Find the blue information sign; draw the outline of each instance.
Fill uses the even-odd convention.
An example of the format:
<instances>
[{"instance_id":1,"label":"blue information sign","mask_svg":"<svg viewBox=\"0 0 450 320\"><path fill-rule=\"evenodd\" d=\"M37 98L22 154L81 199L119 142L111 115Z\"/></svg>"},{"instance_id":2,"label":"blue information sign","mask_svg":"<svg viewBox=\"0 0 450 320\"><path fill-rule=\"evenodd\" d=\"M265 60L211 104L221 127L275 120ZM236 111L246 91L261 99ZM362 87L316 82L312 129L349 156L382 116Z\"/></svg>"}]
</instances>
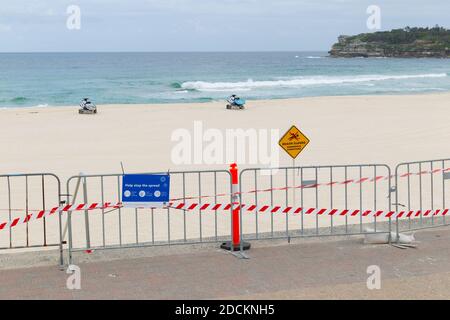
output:
<instances>
[{"instance_id":1,"label":"blue information sign","mask_svg":"<svg viewBox=\"0 0 450 320\"><path fill-rule=\"evenodd\" d=\"M165 205L169 201L170 187L170 174L127 174L123 175L122 190L122 202L125 207L160 207Z\"/></svg>"}]
</instances>

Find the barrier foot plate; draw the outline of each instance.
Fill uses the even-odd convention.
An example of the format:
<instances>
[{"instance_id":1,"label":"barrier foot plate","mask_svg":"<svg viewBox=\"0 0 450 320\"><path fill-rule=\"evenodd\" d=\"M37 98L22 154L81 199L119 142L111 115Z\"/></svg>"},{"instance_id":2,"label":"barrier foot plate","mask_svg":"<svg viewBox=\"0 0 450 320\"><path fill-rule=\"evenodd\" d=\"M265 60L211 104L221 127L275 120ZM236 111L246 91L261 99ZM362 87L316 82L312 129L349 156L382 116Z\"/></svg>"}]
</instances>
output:
<instances>
[{"instance_id":1,"label":"barrier foot plate","mask_svg":"<svg viewBox=\"0 0 450 320\"><path fill-rule=\"evenodd\" d=\"M221 244L220 247L222 249L230 251L240 251L240 244L237 244L233 245L230 240ZM243 250L249 250L251 246L251 244L247 242L243 242L242 245L243 246Z\"/></svg>"},{"instance_id":2,"label":"barrier foot plate","mask_svg":"<svg viewBox=\"0 0 450 320\"><path fill-rule=\"evenodd\" d=\"M401 244L391 243L391 246L401 249L416 248L417 248L417 246L408 244Z\"/></svg>"},{"instance_id":3,"label":"barrier foot plate","mask_svg":"<svg viewBox=\"0 0 450 320\"><path fill-rule=\"evenodd\" d=\"M248 257L244 252L240 253L239 254L241 259L250 259L249 255Z\"/></svg>"}]
</instances>

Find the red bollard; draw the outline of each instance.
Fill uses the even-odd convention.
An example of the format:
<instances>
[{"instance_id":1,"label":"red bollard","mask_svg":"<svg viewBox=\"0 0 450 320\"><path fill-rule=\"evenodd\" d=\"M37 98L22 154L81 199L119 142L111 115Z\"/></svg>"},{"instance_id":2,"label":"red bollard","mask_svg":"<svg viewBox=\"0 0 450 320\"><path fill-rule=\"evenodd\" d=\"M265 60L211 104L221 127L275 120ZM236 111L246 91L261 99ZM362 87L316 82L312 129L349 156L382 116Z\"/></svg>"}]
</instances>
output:
<instances>
[{"instance_id":1,"label":"red bollard","mask_svg":"<svg viewBox=\"0 0 450 320\"><path fill-rule=\"evenodd\" d=\"M235 207L232 211L232 240L221 244L221 248L223 249L236 251L240 250L241 243L240 239L240 205L238 174L238 170L237 165L238 164L234 163L230 165L230 170L232 182L232 189L231 187L232 195L232 205ZM247 250L250 249L250 244L246 242L242 243L243 250Z\"/></svg>"},{"instance_id":2,"label":"red bollard","mask_svg":"<svg viewBox=\"0 0 450 320\"><path fill-rule=\"evenodd\" d=\"M233 231L232 236L232 240L233 246L239 245L240 241L240 232L239 209L239 205L237 208L233 209L232 214L232 226ZM232 181L232 201L233 205L238 205L239 204L238 187L238 173L237 164L234 163L230 165L230 170Z\"/></svg>"}]
</instances>

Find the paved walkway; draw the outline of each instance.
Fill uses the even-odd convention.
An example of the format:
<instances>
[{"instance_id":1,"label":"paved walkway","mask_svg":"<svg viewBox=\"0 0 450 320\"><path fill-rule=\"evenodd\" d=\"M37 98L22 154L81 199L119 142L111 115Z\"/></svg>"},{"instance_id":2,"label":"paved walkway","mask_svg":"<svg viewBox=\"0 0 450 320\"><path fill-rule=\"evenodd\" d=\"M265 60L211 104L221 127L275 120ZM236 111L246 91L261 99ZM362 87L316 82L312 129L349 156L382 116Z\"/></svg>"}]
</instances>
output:
<instances>
[{"instance_id":1,"label":"paved walkway","mask_svg":"<svg viewBox=\"0 0 450 320\"><path fill-rule=\"evenodd\" d=\"M67 290L66 285L67 274L54 266L44 266L0 271L0 299L7 299L220 299L224 298L241 299L318 299L325 298L338 299L351 298L412 299L417 298L450 299L450 229L446 228L418 232L415 237L420 241L417 249L400 249L385 245L364 245L359 237L336 241L314 241L298 239L295 243L264 246L259 245L248 252L250 259L238 259L229 253L219 250L196 251L190 254L174 254L122 260L100 261L79 264L81 271L81 290ZM369 265L378 265L381 269L381 290L368 290L366 286L367 275L366 270Z\"/></svg>"}]
</instances>

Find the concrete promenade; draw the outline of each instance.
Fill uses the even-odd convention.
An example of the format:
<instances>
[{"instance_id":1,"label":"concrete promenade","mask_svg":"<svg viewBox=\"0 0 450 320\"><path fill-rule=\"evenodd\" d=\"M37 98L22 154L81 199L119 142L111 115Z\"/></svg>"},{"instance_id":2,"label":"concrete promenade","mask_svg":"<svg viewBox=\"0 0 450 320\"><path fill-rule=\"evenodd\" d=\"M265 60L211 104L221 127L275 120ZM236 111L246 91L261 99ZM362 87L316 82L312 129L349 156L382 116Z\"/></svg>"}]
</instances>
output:
<instances>
[{"instance_id":1,"label":"concrete promenade","mask_svg":"<svg viewBox=\"0 0 450 320\"><path fill-rule=\"evenodd\" d=\"M361 237L344 238L324 240L318 239L297 239L290 244L280 241L254 243L254 247L248 253L250 259L238 259L229 253L220 250L215 246L205 246L198 249L180 246L176 248L147 248L139 250L152 255L130 254L129 250L115 250L112 256L102 252L95 252L89 256L83 252L75 258L81 270L81 290L67 290L66 285L67 273L59 270L51 259L41 265L25 268L11 268L11 257L1 256L0 261L5 261L0 272L0 299L7 299L443 299L450 299L450 228L440 228L416 233L416 239L420 242L417 247L403 250L386 245L363 245ZM366 270L369 265L378 265L381 269L381 290L368 290L366 284L368 276ZM4 269L8 264L10 269Z\"/></svg>"}]
</instances>

